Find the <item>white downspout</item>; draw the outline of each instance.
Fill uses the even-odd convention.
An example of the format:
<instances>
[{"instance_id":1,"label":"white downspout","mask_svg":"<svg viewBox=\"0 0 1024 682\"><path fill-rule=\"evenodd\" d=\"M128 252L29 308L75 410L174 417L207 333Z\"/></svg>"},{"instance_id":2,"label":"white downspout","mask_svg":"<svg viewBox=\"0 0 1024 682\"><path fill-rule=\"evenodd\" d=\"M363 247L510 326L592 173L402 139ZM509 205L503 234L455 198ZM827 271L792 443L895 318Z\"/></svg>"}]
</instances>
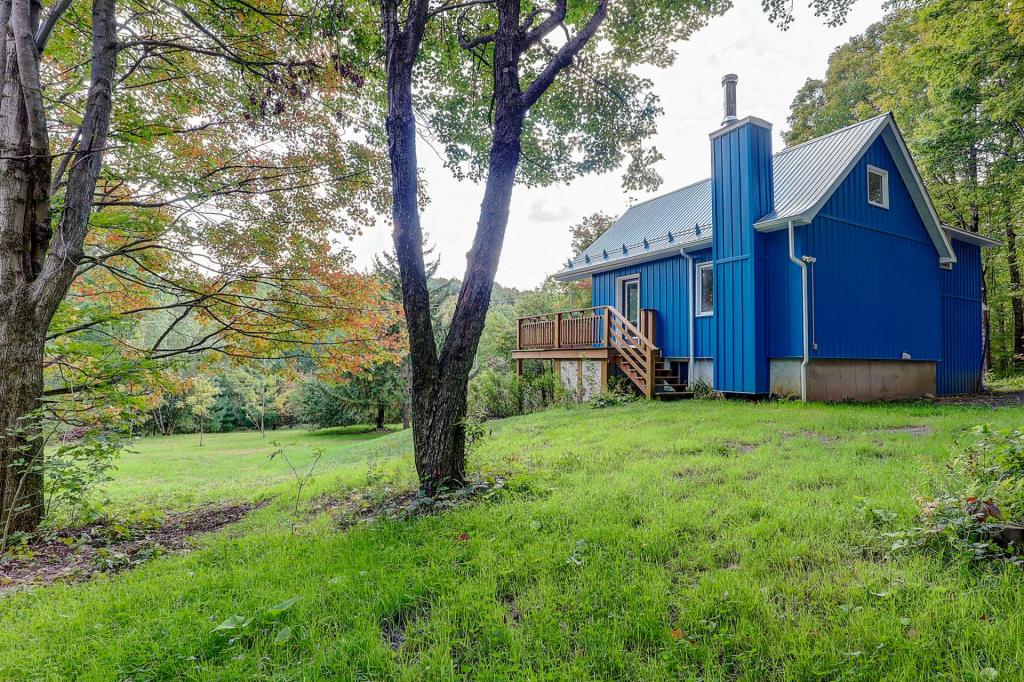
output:
<instances>
[{"instance_id":1,"label":"white downspout","mask_svg":"<svg viewBox=\"0 0 1024 682\"><path fill-rule=\"evenodd\" d=\"M688 387L692 386L695 357L694 339L695 317L695 296L694 287L695 281L693 256L680 249L681 256L687 261L687 276L688 280L687 293L688 297L687 310L689 311L688 318L688 348L689 352L688 365L688 378L687 376Z\"/></svg>"},{"instance_id":2,"label":"white downspout","mask_svg":"<svg viewBox=\"0 0 1024 682\"><path fill-rule=\"evenodd\" d=\"M801 271L802 299L802 323L803 345L803 355L800 368L801 400L807 403L807 367L809 363L809 335L808 312L808 290L807 267L806 263L795 255L795 242L793 221L791 219L788 223L788 234L789 256L790 261L798 266Z\"/></svg>"}]
</instances>

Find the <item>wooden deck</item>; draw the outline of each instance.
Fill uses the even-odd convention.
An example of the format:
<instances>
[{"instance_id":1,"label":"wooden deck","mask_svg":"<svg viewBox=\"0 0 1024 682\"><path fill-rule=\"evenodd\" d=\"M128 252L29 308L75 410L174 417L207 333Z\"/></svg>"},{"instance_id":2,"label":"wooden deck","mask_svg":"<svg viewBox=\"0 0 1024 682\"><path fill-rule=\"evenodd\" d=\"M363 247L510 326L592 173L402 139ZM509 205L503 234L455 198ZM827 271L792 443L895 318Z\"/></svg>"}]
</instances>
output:
<instances>
[{"instance_id":1,"label":"wooden deck","mask_svg":"<svg viewBox=\"0 0 1024 682\"><path fill-rule=\"evenodd\" d=\"M519 318L517 322L517 343L512 355L517 371L521 373L523 360L597 360L606 362L603 375L607 377L607 370L614 366L631 381L647 398L662 397L687 397L691 395L666 366L661 350L654 345L656 312L649 309L641 310L639 327L633 324L612 306L598 306Z\"/></svg>"}]
</instances>

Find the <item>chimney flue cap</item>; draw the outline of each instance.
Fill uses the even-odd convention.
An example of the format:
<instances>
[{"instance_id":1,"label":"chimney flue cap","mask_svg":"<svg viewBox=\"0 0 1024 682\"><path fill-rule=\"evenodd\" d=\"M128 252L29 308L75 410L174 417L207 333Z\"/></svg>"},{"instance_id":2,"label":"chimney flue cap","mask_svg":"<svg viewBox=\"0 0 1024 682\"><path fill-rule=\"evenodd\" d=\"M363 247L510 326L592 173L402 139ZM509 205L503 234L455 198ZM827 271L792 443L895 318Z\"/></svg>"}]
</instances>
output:
<instances>
[{"instance_id":1,"label":"chimney flue cap","mask_svg":"<svg viewBox=\"0 0 1024 682\"><path fill-rule=\"evenodd\" d=\"M737 75L731 73L723 76L722 82L724 93L724 116L722 124L724 126L737 121L736 90L736 86L738 79Z\"/></svg>"}]
</instances>

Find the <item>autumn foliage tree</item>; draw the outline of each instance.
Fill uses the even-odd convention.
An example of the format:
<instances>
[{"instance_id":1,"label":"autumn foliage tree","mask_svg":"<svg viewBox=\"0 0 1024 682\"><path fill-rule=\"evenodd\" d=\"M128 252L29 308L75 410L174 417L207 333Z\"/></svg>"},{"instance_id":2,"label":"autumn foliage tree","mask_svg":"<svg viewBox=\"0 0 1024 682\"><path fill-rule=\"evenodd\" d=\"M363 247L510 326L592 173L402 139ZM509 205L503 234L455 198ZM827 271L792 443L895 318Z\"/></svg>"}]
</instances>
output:
<instances>
[{"instance_id":1,"label":"autumn foliage tree","mask_svg":"<svg viewBox=\"0 0 1024 682\"><path fill-rule=\"evenodd\" d=\"M45 9L30 0L0 0L0 53L5 60L0 82L0 516L11 530L31 530L40 520L43 481L41 419L62 401L80 405L138 387L139 375L166 361L208 353L237 359L315 357L350 368L382 354L374 326L394 316L375 296L372 281L352 272L348 253L334 242L335 235L358 232L387 202L377 179L386 167L345 102L359 97L365 81L339 55L296 39L310 30L308 16L274 0L155 1L145 0L56 0Z\"/></svg>"}]
</instances>

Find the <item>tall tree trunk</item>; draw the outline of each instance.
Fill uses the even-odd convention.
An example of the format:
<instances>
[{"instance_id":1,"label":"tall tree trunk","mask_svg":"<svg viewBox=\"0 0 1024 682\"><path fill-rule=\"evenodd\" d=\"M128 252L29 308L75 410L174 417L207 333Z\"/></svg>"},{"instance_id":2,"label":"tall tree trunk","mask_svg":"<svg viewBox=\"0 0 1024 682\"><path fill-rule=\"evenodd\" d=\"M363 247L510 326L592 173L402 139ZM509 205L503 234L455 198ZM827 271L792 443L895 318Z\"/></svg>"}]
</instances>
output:
<instances>
[{"instance_id":1,"label":"tall tree trunk","mask_svg":"<svg viewBox=\"0 0 1024 682\"><path fill-rule=\"evenodd\" d=\"M412 424L416 467L423 491L430 495L443 488L461 485L465 480L465 430L468 379L484 324L509 214L510 202L519 160L524 111L520 103L518 60L522 46L517 32L519 27L518 2L506 3L499 38L495 42L495 126L489 158L488 174L476 233L449 333L438 358L434 338L424 264L417 195L416 130L412 103L412 70L422 34L422 25L401 30L385 2L384 17L388 48L388 114L387 127L392 174L394 239L401 276L404 306L409 333L412 374ZM426 2L409 9L410 18L420 11L425 20Z\"/></svg>"},{"instance_id":2,"label":"tall tree trunk","mask_svg":"<svg viewBox=\"0 0 1024 682\"><path fill-rule=\"evenodd\" d=\"M42 369L44 341L34 318L34 311L24 306L24 299L19 299L0 316L0 393L0 537L16 531L30 531L38 525L44 510L42 460L43 455L39 421L36 414L43 389Z\"/></svg>"},{"instance_id":3,"label":"tall tree trunk","mask_svg":"<svg viewBox=\"0 0 1024 682\"><path fill-rule=\"evenodd\" d=\"M32 530L44 513L41 426L37 410L42 400L45 338L50 322L71 285L83 256L84 242L110 123L113 78L117 52L115 0L92 0L92 54L90 78L78 146L71 159L58 222L58 237L52 240L50 190L51 160L39 70L39 48L37 43L41 6L37 0L0 1L0 54L5 61L0 86L0 369L0 519L10 520L8 530Z\"/></svg>"},{"instance_id":4,"label":"tall tree trunk","mask_svg":"<svg viewBox=\"0 0 1024 682\"><path fill-rule=\"evenodd\" d=\"M1005 228L1007 261L1009 270L1011 303L1013 330L1013 360L1015 364L1024 360L1024 299L1022 299L1021 282L1021 275L1016 242L1016 233L1011 219L1008 215Z\"/></svg>"},{"instance_id":5,"label":"tall tree trunk","mask_svg":"<svg viewBox=\"0 0 1024 682\"><path fill-rule=\"evenodd\" d=\"M385 426L386 411L384 403L378 403L375 420L375 427L378 432L384 430Z\"/></svg>"}]
</instances>

